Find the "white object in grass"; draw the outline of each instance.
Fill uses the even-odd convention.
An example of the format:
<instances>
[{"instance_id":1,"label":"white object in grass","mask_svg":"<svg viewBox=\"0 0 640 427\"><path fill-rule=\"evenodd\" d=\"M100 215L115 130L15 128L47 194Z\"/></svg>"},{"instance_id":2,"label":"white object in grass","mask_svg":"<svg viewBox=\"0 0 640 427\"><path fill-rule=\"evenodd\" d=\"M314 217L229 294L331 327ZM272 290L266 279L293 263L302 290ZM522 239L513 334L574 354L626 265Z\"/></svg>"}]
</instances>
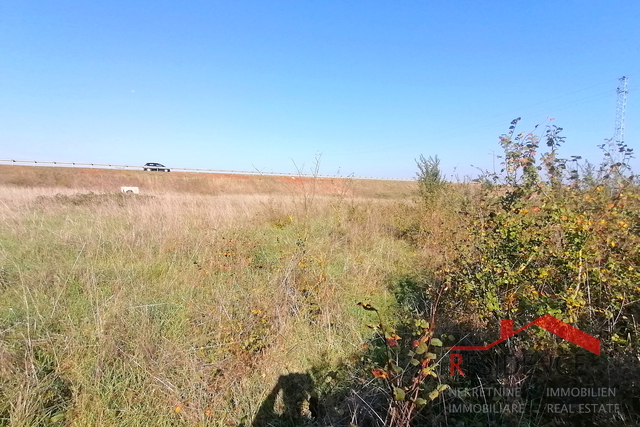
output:
<instances>
[{"instance_id":1,"label":"white object in grass","mask_svg":"<svg viewBox=\"0 0 640 427\"><path fill-rule=\"evenodd\" d=\"M130 187L122 186L121 188L121 192L124 193L128 193L139 194L139 187Z\"/></svg>"}]
</instances>

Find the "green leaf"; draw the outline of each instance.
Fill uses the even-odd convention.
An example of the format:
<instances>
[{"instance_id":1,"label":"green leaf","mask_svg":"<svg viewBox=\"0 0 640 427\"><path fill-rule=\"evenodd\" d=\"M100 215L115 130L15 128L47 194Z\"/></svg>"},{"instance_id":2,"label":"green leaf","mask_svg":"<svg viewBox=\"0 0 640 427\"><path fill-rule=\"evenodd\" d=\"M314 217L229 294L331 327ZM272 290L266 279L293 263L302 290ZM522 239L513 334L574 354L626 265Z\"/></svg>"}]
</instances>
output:
<instances>
[{"instance_id":1,"label":"green leaf","mask_svg":"<svg viewBox=\"0 0 640 427\"><path fill-rule=\"evenodd\" d=\"M437 357L437 355L433 353L429 352L424 357L429 360L435 360Z\"/></svg>"},{"instance_id":2,"label":"green leaf","mask_svg":"<svg viewBox=\"0 0 640 427\"><path fill-rule=\"evenodd\" d=\"M439 391L437 390L433 390L428 396L431 400L435 400L439 395Z\"/></svg>"},{"instance_id":3,"label":"green leaf","mask_svg":"<svg viewBox=\"0 0 640 427\"><path fill-rule=\"evenodd\" d=\"M394 389L394 400L399 401L401 401L405 399L405 391L400 388L396 387Z\"/></svg>"},{"instance_id":4,"label":"green leaf","mask_svg":"<svg viewBox=\"0 0 640 427\"><path fill-rule=\"evenodd\" d=\"M413 357L410 361L411 365L416 366L418 366L420 363L421 362L415 359Z\"/></svg>"},{"instance_id":5,"label":"green leaf","mask_svg":"<svg viewBox=\"0 0 640 427\"><path fill-rule=\"evenodd\" d=\"M419 407L424 406L427 402L426 400L422 398L419 398L415 400L415 403L418 408Z\"/></svg>"},{"instance_id":6,"label":"green leaf","mask_svg":"<svg viewBox=\"0 0 640 427\"><path fill-rule=\"evenodd\" d=\"M416 354L422 354L426 352L427 352L428 348L426 344L424 343L420 343L420 345L415 349Z\"/></svg>"},{"instance_id":7,"label":"green leaf","mask_svg":"<svg viewBox=\"0 0 640 427\"><path fill-rule=\"evenodd\" d=\"M433 338L430 340L430 344L435 346L442 347L443 344L441 340L437 338Z\"/></svg>"},{"instance_id":8,"label":"green leaf","mask_svg":"<svg viewBox=\"0 0 640 427\"><path fill-rule=\"evenodd\" d=\"M440 392L444 391L450 388L451 387L447 384L440 384L436 389Z\"/></svg>"},{"instance_id":9,"label":"green leaf","mask_svg":"<svg viewBox=\"0 0 640 427\"><path fill-rule=\"evenodd\" d=\"M50 418L50 422L53 424L61 421L64 420L65 416L65 414L66 413L62 412L55 415Z\"/></svg>"}]
</instances>

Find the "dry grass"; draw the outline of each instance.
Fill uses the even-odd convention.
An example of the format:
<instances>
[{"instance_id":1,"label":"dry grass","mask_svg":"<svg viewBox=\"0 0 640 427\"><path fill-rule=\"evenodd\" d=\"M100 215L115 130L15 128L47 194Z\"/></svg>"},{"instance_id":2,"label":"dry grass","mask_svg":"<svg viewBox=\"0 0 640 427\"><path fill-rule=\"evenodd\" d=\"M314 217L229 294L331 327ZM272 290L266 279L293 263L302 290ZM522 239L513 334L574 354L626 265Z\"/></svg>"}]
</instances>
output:
<instances>
[{"instance_id":1,"label":"dry grass","mask_svg":"<svg viewBox=\"0 0 640 427\"><path fill-rule=\"evenodd\" d=\"M376 356L376 343L366 325L377 320L355 304L360 301L371 302L391 324L399 319L398 305L433 304L440 289L449 289L447 279L456 275L455 262L474 248L472 219L481 216L477 186L447 185L444 197L417 204L413 198L371 197L352 188L333 194L311 179L295 190L284 184L277 193L238 185L234 193L181 192L175 188L146 190L140 196L90 188L0 186L0 426L151 426L366 425L384 424L385 392L367 370ZM497 334L449 290L445 313L440 310L436 328L458 336L474 332L473 342ZM303 391L303 420L294 423L278 415L287 410L286 391L297 387ZM458 418L442 419L444 408L435 402L424 409L420 423L458 422ZM321 396L324 414L318 421L309 420L312 383ZM484 418L461 414L459 421L485 422ZM535 413L521 422L535 424L539 418ZM632 379L632 374L622 370L616 375Z\"/></svg>"},{"instance_id":2,"label":"dry grass","mask_svg":"<svg viewBox=\"0 0 640 427\"><path fill-rule=\"evenodd\" d=\"M417 188L416 182L375 180L362 180L347 178L338 179L299 177L195 173L175 172L165 173L128 170L22 166L0 165L0 185L24 188L47 187L49 188L107 192L118 191L121 186L138 186L144 194L158 192L165 193L169 192L213 195L236 194L270 194L278 196L285 194L320 194L344 197L358 197L402 199L413 195Z\"/></svg>"},{"instance_id":3,"label":"dry grass","mask_svg":"<svg viewBox=\"0 0 640 427\"><path fill-rule=\"evenodd\" d=\"M48 187L0 186L0 425L236 425L250 423L268 392L283 374L315 372L316 381L324 381L322 375L358 352L366 334L363 316L354 303L369 299L382 308L394 305L386 287L393 276L411 269L413 248L389 231L400 202L385 199L321 194L313 185L298 192L212 195L149 191L141 196Z\"/></svg>"}]
</instances>

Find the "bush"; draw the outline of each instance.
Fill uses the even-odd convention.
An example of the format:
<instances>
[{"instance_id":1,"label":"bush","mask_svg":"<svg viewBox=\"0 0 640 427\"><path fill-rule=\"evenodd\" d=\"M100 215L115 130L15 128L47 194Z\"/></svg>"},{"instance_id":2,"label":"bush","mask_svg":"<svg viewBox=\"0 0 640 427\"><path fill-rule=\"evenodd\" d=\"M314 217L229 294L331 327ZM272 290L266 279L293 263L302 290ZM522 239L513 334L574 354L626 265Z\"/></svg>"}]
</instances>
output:
<instances>
[{"instance_id":1,"label":"bush","mask_svg":"<svg viewBox=\"0 0 640 427\"><path fill-rule=\"evenodd\" d=\"M440 160L437 155L434 157L430 156L427 158L420 154L420 158L416 162L419 170L417 173L417 178L419 185L419 194L427 204L435 199L441 192L444 186L445 181L440 170Z\"/></svg>"},{"instance_id":2,"label":"bush","mask_svg":"<svg viewBox=\"0 0 640 427\"><path fill-rule=\"evenodd\" d=\"M441 223L449 228L437 237L436 233L423 233L426 260L430 263L438 249L441 253L433 287L426 289L432 302L443 291L438 324L453 332L463 324L465 330L474 329L476 345L494 340L496 335L487 329L503 319L512 320L518 328L545 314L550 314L600 339L603 355L589 373L591 380L607 377L608 384L615 384L621 394L630 393L639 376L626 373L625 366L640 355L640 342L637 329L640 274L640 192L628 163L633 154L626 145L605 151L605 159L598 168L575 156L568 159L559 158L558 150L564 141L560 127L548 125L541 136L530 133L516 133L517 119L512 122L508 133L499 138L504 152L501 171L494 173L485 172L479 180L484 184L467 209L455 215L456 220ZM557 337L535 328L508 342L508 353L518 355L539 350L552 354L578 350ZM554 377L543 369L525 374L528 386L568 381L579 382L580 378ZM623 418L592 417L589 422L598 425L621 425ZM633 402L620 398L625 415L635 419ZM503 384L512 378L487 378L483 379ZM611 151L621 153L613 162ZM547 146L546 152L540 154L542 142ZM432 221L427 214L423 222Z\"/></svg>"},{"instance_id":3,"label":"bush","mask_svg":"<svg viewBox=\"0 0 640 427\"><path fill-rule=\"evenodd\" d=\"M563 139L558 135L562 129L554 126L546 129L545 138L551 150L538 158L539 139L531 134L514 136L515 120L510 133L500 138L505 152L502 175L489 177L495 185L487 186L481 197L479 209L466 225L473 242L469 251L461 251L448 268L453 273L450 280L458 301L463 301L481 318L517 319L522 325L543 314L551 314L566 322L579 324L580 328L622 345L639 347L635 331L629 332L627 319L640 292L637 285L640 274L637 269L640 258L637 249L640 245L640 192L629 180L617 179L615 187L608 185L605 176L596 179L582 180L577 168L567 169L567 161L557 157L556 151Z\"/></svg>"}]
</instances>

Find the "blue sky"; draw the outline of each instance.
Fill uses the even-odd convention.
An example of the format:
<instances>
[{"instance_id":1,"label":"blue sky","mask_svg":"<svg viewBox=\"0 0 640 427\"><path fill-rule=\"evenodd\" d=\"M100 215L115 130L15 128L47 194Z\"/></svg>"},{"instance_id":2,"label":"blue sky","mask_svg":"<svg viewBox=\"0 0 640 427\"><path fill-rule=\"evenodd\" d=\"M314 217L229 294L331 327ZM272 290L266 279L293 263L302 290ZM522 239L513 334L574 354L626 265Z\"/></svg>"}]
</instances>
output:
<instances>
[{"instance_id":1,"label":"blue sky","mask_svg":"<svg viewBox=\"0 0 640 427\"><path fill-rule=\"evenodd\" d=\"M601 156L596 146L614 135L617 78L628 76L629 88L626 121L626 142L637 150L640 131L640 1L521 1L303 1L64 1L3 0L0 4L0 158L130 164L156 161L174 167L293 172L302 167L308 172L317 154L321 154L320 173L411 178L417 170L414 158L437 154L447 175L476 175L476 167L492 169L493 154L499 154L498 136L506 131L512 118L522 117L521 131L554 116L553 124L563 127L567 141L562 154L581 155L597 162Z\"/></svg>"}]
</instances>

